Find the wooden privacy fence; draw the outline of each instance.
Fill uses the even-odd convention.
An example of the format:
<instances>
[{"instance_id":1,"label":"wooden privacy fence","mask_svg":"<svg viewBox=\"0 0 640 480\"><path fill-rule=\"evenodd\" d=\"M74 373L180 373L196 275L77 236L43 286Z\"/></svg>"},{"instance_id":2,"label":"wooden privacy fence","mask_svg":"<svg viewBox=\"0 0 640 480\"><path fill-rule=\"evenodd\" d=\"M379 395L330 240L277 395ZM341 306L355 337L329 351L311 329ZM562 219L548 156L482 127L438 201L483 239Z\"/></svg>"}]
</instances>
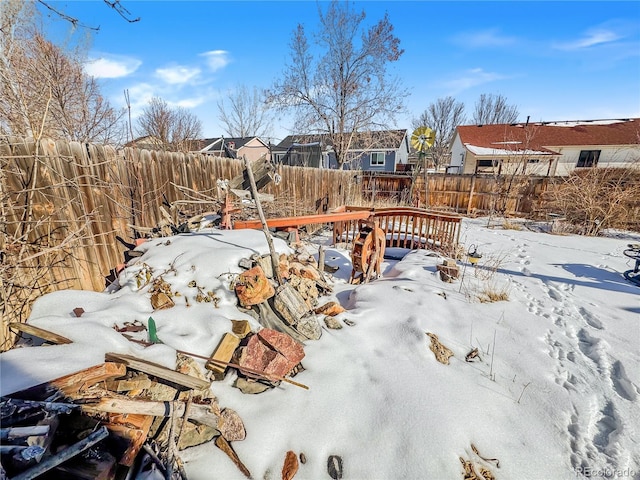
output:
<instances>
[{"instance_id":1,"label":"wooden privacy fence","mask_svg":"<svg viewBox=\"0 0 640 480\"><path fill-rule=\"evenodd\" d=\"M217 186L217 180L231 179L243 173L244 161L184 153L151 151L128 148L117 150L113 147L75 142L0 137L0 296L3 325L1 349L12 342L6 326L9 322L26 320L34 299L47 292L63 289L103 290L110 270L123 261L124 246L117 241L116 236L132 241L135 231L131 226L155 228L164 218L161 207L171 204L187 212L217 211L224 199ZM268 184L262 191L274 195L276 202L265 206L265 211L293 215L325 212L339 205L361 202L360 187L355 181L353 172L285 167L277 168L281 182ZM69 305L70 311L78 305Z\"/></svg>"},{"instance_id":2,"label":"wooden privacy fence","mask_svg":"<svg viewBox=\"0 0 640 480\"><path fill-rule=\"evenodd\" d=\"M372 209L367 207L345 206L337 208L335 212L346 212L369 211L372 218L384 233L387 247L397 247L415 249L433 249L449 254L454 250L459 241L461 221L463 217L456 215L450 215L439 212L428 211L423 209L407 207L389 208L378 208ZM346 221L334 222L333 239L334 244L351 243L356 239L363 224L362 220L355 219Z\"/></svg>"},{"instance_id":3,"label":"wooden privacy fence","mask_svg":"<svg viewBox=\"0 0 640 480\"><path fill-rule=\"evenodd\" d=\"M389 199L421 206L425 208L442 210L469 215L481 215L503 210L506 215L529 216L539 208L542 196L552 179L548 177L520 176L488 176L429 173L426 177L423 175L412 178L410 173L386 173L364 172L361 177L363 196L365 200L374 199Z\"/></svg>"}]
</instances>

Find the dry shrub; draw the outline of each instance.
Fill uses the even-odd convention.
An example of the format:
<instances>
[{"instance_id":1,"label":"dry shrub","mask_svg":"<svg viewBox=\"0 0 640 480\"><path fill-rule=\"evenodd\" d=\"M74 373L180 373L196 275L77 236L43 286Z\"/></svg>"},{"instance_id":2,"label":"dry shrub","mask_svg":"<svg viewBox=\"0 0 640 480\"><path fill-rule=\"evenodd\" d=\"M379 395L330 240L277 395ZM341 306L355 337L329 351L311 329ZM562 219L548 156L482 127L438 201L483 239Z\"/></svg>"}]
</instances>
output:
<instances>
[{"instance_id":1,"label":"dry shrub","mask_svg":"<svg viewBox=\"0 0 640 480\"><path fill-rule=\"evenodd\" d=\"M506 283L498 277L502 266L506 260L508 254L500 252L488 255L482 257L481 264L473 268L474 272L473 276L467 282L463 278L463 283L469 283L466 287L466 294L469 299L473 301L477 300L482 303L488 303L509 300L510 283L507 279Z\"/></svg>"},{"instance_id":2,"label":"dry shrub","mask_svg":"<svg viewBox=\"0 0 640 480\"><path fill-rule=\"evenodd\" d=\"M481 290L477 291L476 294L477 299L482 303L491 303L501 301L509 301L509 290L507 286L498 287L497 285L493 284L487 284L482 287Z\"/></svg>"},{"instance_id":3,"label":"dry shrub","mask_svg":"<svg viewBox=\"0 0 640 480\"><path fill-rule=\"evenodd\" d=\"M547 210L562 214L567 222L578 227L581 234L593 236L597 235L604 229L613 228L640 231L640 163L636 163L628 168L587 168L574 171L567 177L549 188L544 197Z\"/></svg>"},{"instance_id":4,"label":"dry shrub","mask_svg":"<svg viewBox=\"0 0 640 480\"><path fill-rule=\"evenodd\" d=\"M504 220L502 227L505 230L514 230L518 231L522 230L522 228L521 224L507 220Z\"/></svg>"}]
</instances>

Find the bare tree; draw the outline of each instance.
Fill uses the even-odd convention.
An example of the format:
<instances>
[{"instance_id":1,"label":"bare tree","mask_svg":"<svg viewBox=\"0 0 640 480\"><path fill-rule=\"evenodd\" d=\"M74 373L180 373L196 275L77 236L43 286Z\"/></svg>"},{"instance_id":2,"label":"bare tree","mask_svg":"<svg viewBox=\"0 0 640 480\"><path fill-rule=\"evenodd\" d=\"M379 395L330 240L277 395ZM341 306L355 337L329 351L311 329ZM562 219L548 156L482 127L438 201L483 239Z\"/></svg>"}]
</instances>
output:
<instances>
[{"instance_id":1,"label":"bare tree","mask_svg":"<svg viewBox=\"0 0 640 480\"><path fill-rule=\"evenodd\" d=\"M478 101L476 102L472 122L477 125L502 124L508 124L516 122L519 115L517 106L508 104L506 97L501 95L487 94L481 94Z\"/></svg>"},{"instance_id":2,"label":"bare tree","mask_svg":"<svg viewBox=\"0 0 640 480\"><path fill-rule=\"evenodd\" d=\"M217 105L221 122L226 126L225 133L231 137L238 137L267 136L271 127L271 120L264 96L255 86L251 90L245 85L240 85L225 99L218 102Z\"/></svg>"},{"instance_id":3,"label":"bare tree","mask_svg":"<svg viewBox=\"0 0 640 480\"><path fill-rule=\"evenodd\" d=\"M624 168L610 167L593 167L575 170L561 180L552 184L544 195L548 211L561 213L569 224L573 225L578 233L590 236L595 236L601 233L603 229L612 228L638 230L640 223L640 158Z\"/></svg>"},{"instance_id":4,"label":"bare tree","mask_svg":"<svg viewBox=\"0 0 640 480\"><path fill-rule=\"evenodd\" d=\"M333 0L324 14L319 8L320 28L314 37L317 50L312 50L303 25L298 25L291 42L291 61L286 67L281 80L276 81L269 94L270 101L280 109L293 110L296 116L295 128L300 131L326 135L333 148L338 165L341 169L347 160L347 152L357 133L388 128L388 123L395 119L395 115L403 110L403 102L407 94L401 87L398 79L388 76L387 66L401 57L400 41L393 33L393 27L387 15L368 29L363 25L365 14L355 12L350 3Z\"/></svg>"},{"instance_id":5,"label":"bare tree","mask_svg":"<svg viewBox=\"0 0 640 480\"><path fill-rule=\"evenodd\" d=\"M33 137L45 136L86 142L119 143L123 140L125 110L116 110L102 95L96 80L84 73L81 59L77 54L67 53L47 40L34 26L34 10L26 11L22 3L10 1L2 11L2 38L0 42L0 119L0 133Z\"/></svg>"},{"instance_id":6,"label":"bare tree","mask_svg":"<svg viewBox=\"0 0 640 480\"><path fill-rule=\"evenodd\" d=\"M200 120L193 114L183 107L171 108L162 98L154 97L149 102L138 119L138 136L149 136L161 148L168 151L187 151L192 149L194 143L202 134L202 125Z\"/></svg>"},{"instance_id":7,"label":"bare tree","mask_svg":"<svg viewBox=\"0 0 640 480\"><path fill-rule=\"evenodd\" d=\"M464 104L456 101L452 96L437 99L437 101L429 105L427 109L418 118L413 120L413 127L427 126L435 132L435 140L430 152L436 168L446 163L449 152L450 144L452 140L457 126L465 123L466 119L464 111Z\"/></svg>"}]
</instances>

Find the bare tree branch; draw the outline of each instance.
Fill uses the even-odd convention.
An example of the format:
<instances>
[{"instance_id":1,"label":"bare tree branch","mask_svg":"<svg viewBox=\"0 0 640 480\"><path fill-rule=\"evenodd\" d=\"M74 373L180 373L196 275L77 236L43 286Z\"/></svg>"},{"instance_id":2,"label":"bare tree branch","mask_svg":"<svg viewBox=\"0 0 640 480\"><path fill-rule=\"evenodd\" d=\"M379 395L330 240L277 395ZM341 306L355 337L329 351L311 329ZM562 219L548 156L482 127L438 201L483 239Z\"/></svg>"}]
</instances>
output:
<instances>
[{"instance_id":1,"label":"bare tree branch","mask_svg":"<svg viewBox=\"0 0 640 480\"><path fill-rule=\"evenodd\" d=\"M368 29L364 28L365 12L354 12L350 3L333 0L324 14L319 7L320 27L315 39L317 48L322 54L315 56L310 46L303 25L298 25L291 42L291 61L286 67L282 79L275 82L268 95L269 101L280 110L294 110L296 115L295 128L303 132L326 135L333 148L338 165L342 168L347 160L347 153L357 133L386 128L404 108L403 102L408 93L402 88L398 79L390 77L387 72L388 64L397 61L403 53L399 39L393 35L393 27L387 15Z\"/></svg>"}]
</instances>

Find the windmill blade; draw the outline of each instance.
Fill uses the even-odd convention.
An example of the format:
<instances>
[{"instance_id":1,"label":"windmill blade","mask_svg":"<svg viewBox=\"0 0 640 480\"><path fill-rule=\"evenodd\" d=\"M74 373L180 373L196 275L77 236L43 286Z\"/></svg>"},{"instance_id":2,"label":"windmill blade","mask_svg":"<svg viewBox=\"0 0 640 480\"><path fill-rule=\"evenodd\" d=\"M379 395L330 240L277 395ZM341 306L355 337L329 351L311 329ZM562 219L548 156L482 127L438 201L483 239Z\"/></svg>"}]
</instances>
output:
<instances>
[{"instance_id":1,"label":"windmill blade","mask_svg":"<svg viewBox=\"0 0 640 480\"><path fill-rule=\"evenodd\" d=\"M434 145L435 139L435 131L426 126L422 126L415 129L411 136L411 144L413 148L419 151L423 151L430 147Z\"/></svg>"}]
</instances>

